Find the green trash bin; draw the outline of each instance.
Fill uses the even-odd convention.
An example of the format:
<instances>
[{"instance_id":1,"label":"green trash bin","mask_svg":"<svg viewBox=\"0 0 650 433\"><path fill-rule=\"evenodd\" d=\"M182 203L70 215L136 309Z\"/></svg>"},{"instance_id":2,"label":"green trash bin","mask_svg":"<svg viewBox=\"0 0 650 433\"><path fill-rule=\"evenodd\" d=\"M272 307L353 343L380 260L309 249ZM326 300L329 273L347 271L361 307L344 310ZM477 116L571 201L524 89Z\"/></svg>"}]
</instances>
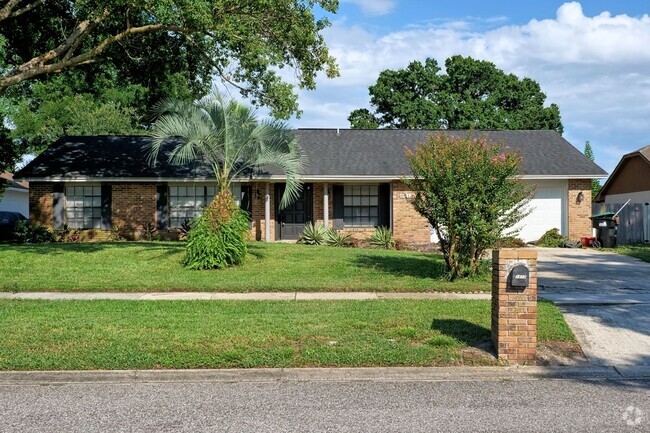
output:
<instances>
[{"instance_id":1,"label":"green trash bin","mask_svg":"<svg viewBox=\"0 0 650 433\"><path fill-rule=\"evenodd\" d=\"M597 230L596 237L601 246L607 248L616 248L617 239L617 230L618 224L615 218L615 212L607 212L605 213L597 214L590 217L592 221L592 227Z\"/></svg>"}]
</instances>

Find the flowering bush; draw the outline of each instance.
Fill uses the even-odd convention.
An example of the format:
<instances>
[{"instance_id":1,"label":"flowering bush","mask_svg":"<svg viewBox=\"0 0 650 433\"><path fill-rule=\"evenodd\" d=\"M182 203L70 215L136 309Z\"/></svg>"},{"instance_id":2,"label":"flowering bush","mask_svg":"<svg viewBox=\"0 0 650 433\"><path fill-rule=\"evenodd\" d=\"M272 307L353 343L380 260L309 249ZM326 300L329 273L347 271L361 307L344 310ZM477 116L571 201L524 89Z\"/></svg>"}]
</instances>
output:
<instances>
[{"instance_id":1,"label":"flowering bush","mask_svg":"<svg viewBox=\"0 0 650 433\"><path fill-rule=\"evenodd\" d=\"M471 133L463 137L446 134L433 135L413 151L405 150L414 178L404 181L416 194L413 204L417 211L427 219L437 235L446 263L450 279L477 274L479 261L486 249L492 247L500 237L516 235L512 227L528 214L527 205L533 190L519 178L520 155L509 151L504 146L489 141L485 138L474 138Z\"/></svg>"}]
</instances>

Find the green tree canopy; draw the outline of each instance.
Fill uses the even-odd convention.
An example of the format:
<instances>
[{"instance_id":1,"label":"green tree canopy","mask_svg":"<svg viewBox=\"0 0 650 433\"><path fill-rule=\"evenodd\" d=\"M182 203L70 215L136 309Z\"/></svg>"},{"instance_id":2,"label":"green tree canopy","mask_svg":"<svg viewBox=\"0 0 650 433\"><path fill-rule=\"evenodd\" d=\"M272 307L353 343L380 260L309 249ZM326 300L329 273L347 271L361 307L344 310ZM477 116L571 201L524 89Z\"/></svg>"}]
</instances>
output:
<instances>
[{"instance_id":1,"label":"green tree canopy","mask_svg":"<svg viewBox=\"0 0 650 433\"><path fill-rule=\"evenodd\" d=\"M446 73L442 73L436 60L428 58L424 62L414 61L405 69L381 71L376 83L369 87L373 112L363 108L352 111L348 118L352 128L445 129L548 129L563 132L559 109L556 104L544 107L546 97L537 82L529 78L520 79L512 74L506 74L492 63L456 55L445 61Z\"/></svg>"},{"instance_id":2,"label":"green tree canopy","mask_svg":"<svg viewBox=\"0 0 650 433\"><path fill-rule=\"evenodd\" d=\"M602 188L602 186L598 179L591 179L591 198L593 202ZM583 154L591 161L595 161L595 157L591 146L589 140L586 140Z\"/></svg>"},{"instance_id":3,"label":"green tree canopy","mask_svg":"<svg viewBox=\"0 0 650 433\"><path fill-rule=\"evenodd\" d=\"M297 97L291 84L282 80L279 73L281 68L293 68L298 87L314 89L316 73L323 70L329 78L338 74L337 68L324 43L321 31L329 24L326 18L317 18L317 11L335 13L338 7L337 0L171 0L167 1L81 0L72 1L16 0L0 0L0 114L9 128L8 139L0 143L2 154L19 154L26 150L37 153L61 135L122 134L142 132L151 126L149 108L166 96L191 101L206 95L215 78L236 87L255 104L269 106L274 117L285 118L298 111ZM13 159L0 169L11 168L17 160Z\"/></svg>"},{"instance_id":4,"label":"green tree canopy","mask_svg":"<svg viewBox=\"0 0 650 433\"><path fill-rule=\"evenodd\" d=\"M168 0L164 1L132 0L78 0L74 1L4 0L0 2L0 90L34 78L106 60L119 67L119 62L127 58L137 59L140 54L146 57L155 52L162 64L146 63L140 73L152 76L167 63L181 61L204 64L223 80L237 87L255 102L271 107L275 116L286 117L297 111L296 97L290 84L283 81L276 70L287 66L296 70L295 76L300 87L314 88L316 74L324 70L329 77L337 75L337 68L325 45L321 31L329 25L327 19L317 19L314 14L316 7L333 14L338 8L338 0Z\"/></svg>"}]
</instances>

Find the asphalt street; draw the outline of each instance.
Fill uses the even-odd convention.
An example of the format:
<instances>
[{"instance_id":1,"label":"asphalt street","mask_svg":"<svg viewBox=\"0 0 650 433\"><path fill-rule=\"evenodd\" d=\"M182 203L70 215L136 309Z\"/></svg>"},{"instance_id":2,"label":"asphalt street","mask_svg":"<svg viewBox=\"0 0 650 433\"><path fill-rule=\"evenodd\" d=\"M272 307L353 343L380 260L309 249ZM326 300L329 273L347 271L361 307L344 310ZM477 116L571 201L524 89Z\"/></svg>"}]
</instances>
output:
<instances>
[{"instance_id":1,"label":"asphalt street","mask_svg":"<svg viewBox=\"0 0 650 433\"><path fill-rule=\"evenodd\" d=\"M641 380L547 380L388 381L329 381L201 383L85 383L50 385L0 385L0 431L5 432L298 432L488 432L537 432L544 431L601 432L650 431L650 382Z\"/></svg>"}]
</instances>

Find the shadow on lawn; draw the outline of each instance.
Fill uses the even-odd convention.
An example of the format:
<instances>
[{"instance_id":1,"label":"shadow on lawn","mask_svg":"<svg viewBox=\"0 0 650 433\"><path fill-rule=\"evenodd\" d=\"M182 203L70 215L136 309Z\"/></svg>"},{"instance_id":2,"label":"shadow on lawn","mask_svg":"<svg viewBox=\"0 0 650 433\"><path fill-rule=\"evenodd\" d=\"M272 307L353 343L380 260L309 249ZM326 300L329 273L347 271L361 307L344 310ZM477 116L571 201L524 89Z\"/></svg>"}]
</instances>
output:
<instances>
[{"instance_id":1,"label":"shadow on lawn","mask_svg":"<svg viewBox=\"0 0 650 433\"><path fill-rule=\"evenodd\" d=\"M452 338L468 346L473 347L485 348L491 341L491 333L490 329L475 324L464 320L454 319L432 319L431 329L439 332L444 335Z\"/></svg>"},{"instance_id":2,"label":"shadow on lawn","mask_svg":"<svg viewBox=\"0 0 650 433\"><path fill-rule=\"evenodd\" d=\"M57 243L25 244L9 243L1 244L0 248L4 251L8 251L20 254L31 254L54 255L63 254L72 252L79 253L92 253L115 249L145 249L148 251L159 253L160 256L169 256L174 255L184 250L185 244L180 242L176 243L166 242L81 242L79 243Z\"/></svg>"},{"instance_id":3,"label":"shadow on lawn","mask_svg":"<svg viewBox=\"0 0 650 433\"><path fill-rule=\"evenodd\" d=\"M415 257L411 255L406 256L391 255L393 256L369 255L360 255L354 259L359 267L371 269L392 274L396 276L409 276L421 279L444 279L447 273L443 257L436 254L428 254L427 256Z\"/></svg>"}]
</instances>

